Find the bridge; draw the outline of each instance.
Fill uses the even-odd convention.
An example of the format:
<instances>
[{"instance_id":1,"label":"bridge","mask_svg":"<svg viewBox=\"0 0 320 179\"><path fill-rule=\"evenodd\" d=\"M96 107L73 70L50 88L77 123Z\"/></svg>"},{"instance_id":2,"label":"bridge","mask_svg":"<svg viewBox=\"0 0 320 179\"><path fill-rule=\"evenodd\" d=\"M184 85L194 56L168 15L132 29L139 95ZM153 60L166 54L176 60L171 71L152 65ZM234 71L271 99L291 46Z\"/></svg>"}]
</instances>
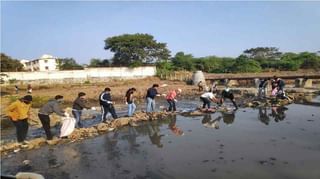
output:
<instances>
[{"instance_id":1,"label":"bridge","mask_svg":"<svg viewBox=\"0 0 320 179\"><path fill-rule=\"evenodd\" d=\"M276 76L285 80L295 80L295 87L312 87L313 83L313 80L320 79L320 71L297 72L288 71L284 72L277 72L271 73L273 72L257 73L250 73L228 74L219 74L207 73L203 74L206 81L211 81L222 80L229 85L234 86L239 85L238 81L242 80L253 81L254 85L258 85L260 79L271 79L275 76ZM197 73L200 71L196 72Z\"/></svg>"}]
</instances>

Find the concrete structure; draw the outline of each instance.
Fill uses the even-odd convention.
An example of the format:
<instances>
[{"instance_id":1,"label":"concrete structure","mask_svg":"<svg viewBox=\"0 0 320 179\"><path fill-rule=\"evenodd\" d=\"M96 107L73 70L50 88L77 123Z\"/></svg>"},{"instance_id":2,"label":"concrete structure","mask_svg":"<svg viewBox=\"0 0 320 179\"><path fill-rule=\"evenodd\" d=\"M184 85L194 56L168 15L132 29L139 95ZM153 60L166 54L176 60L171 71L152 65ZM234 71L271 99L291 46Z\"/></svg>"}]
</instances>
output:
<instances>
[{"instance_id":1,"label":"concrete structure","mask_svg":"<svg viewBox=\"0 0 320 179\"><path fill-rule=\"evenodd\" d=\"M20 61L24 66L25 70L30 71L54 71L58 70L57 58L50 55L44 54L46 55L43 55L38 59L30 61L26 60L22 60Z\"/></svg>"},{"instance_id":2,"label":"concrete structure","mask_svg":"<svg viewBox=\"0 0 320 179\"><path fill-rule=\"evenodd\" d=\"M249 73L229 74L210 74L206 73L208 74L204 74L206 81L224 80L228 85L233 86L238 86L238 83L235 81L245 80L254 82L252 83L256 88L259 83L260 78L261 79L272 79L275 74L265 73ZM313 80L315 80L320 79L320 71L314 71L316 72L311 71L307 73L297 72L289 72L283 71L285 72L278 72L277 77L278 77L285 80L295 80L295 83L296 87L300 87L309 88L313 87Z\"/></svg>"},{"instance_id":3,"label":"concrete structure","mask_svg":"<svg viewBox=\"0 0 320 179\"><path fill-rule=\"evenodd\" d=\"M29 82L40 83L67 83L80 82L91 81L89 82L107 81L113 78L127 79L142 78L156 75L156 66L147 66L145 67L130 68L126 67L119 67L97 68L89 68L82 70L55 71L50 71L28 72L4 72L1 74L5 74L8 76L4 79L6 83L10 80L14 79L17 81L26 82L31 83Z\"/></svg>"},{"instance_id":4,"label":"concrete structure","mask_svg":"<svg viewBox=\"0 0 320 179\"><path fill-rule=\"evenodd\" d=\"M201 80L205 85L205 79L204 75L202 71L198 71L194 72L192 79L193 83L193 85L198 85L198 84Z\"/></svg>"}]
</instances>

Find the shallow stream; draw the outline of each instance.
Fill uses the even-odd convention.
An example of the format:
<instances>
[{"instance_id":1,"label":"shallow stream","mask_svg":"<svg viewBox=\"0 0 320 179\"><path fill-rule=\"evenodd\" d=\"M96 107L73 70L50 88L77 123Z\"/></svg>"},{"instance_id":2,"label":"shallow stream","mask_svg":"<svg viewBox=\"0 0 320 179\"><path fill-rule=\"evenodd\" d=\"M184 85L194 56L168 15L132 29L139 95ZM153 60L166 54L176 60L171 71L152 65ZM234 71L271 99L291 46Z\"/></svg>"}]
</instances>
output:
<instances>
[{"instance_id":1,"label":"shallow stream","mask_svg":"<svg viewBox=\"0 0 320 179\"><path fill-rule=\"evenodd\" d=\"M319 106L296 104L292 104L285 107L261 108L257 109L247 108L241 108L234 113L217 113L196 117L188 117L177 115L165 120L139 123L139 127L124 127L114 132L110 132L101 136L79 142L54 146L45 146L39 149L21 152L2 157L1 164L1 174L14 174L20 171L30 171L39 173L48 178L81 178L85 179L92 178L150 178L154 179L167 178L241 178L245 179L254 178L264 179L275 178L299 178L320 179L320 110ZM199 104L182 101L180 107L193 107ZM320 98L316 97L312 102L319 103ZM22 163L29 159L29 164Z\"/></svg>"}]
</instances>

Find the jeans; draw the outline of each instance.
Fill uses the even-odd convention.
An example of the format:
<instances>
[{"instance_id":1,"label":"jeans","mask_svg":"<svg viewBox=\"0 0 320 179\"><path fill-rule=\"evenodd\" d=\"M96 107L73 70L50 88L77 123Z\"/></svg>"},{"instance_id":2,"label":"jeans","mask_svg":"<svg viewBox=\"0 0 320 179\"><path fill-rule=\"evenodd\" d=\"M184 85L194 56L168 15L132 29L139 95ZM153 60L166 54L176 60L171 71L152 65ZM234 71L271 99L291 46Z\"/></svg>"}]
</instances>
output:
<instances>
[{"instance_id":1,"label":"jeans","mask_svg":"<svg viewBox=\"0 0 320 179\"><path fill-rule=\"evenodd\" d=\"M101 105L102 119L103 123L104 122L106 121L106 117L108 113L112 113L111 114L113 118L113 119L117 119L118 118L116 113L115 110L114 106L111 104L107 105Z\"/></svg>"},{"instance_id":2,"label":"jeans","mask_svg":"<svg viewBox=\"0 0 320 179\"><path fill-rule=\"evenodd\" d=\"M145 111L150 112L154 112L155 110L155 100L149 97L147 97L147 110Z\"/></svg>"},{"instance_id":3,"label":"jeans","mask_svg":"<svg viewBox=\"0 0 320 179\"><path fill-rule=\"evenodd\" d=\"M27 119L22 119L24 120L12 121L14 124L16 128L17 141L20 143L20 142L24 142L24 141L26 138L28 130L28 124Z\"/></svg>"},{"instance_id":4,"label":"jeans","mask_svg":"<svg viewBox=\"0 0 320 179\"><path fill-rule=\"evenodd\" d=\"M49 115L39 114L38 115L38 116L42 124L43 128L45 131L47 138L47 140L52 140L53 137L50 129L50 119Z\"/></svg>"},{"instance_id":5,"label":"jeans","mask_svg":"<svg viewBox=\"0 0 320 179\"><path fill-rule=\"evenodd\" d=\"M176 111L176 107L175 102L176 101L168 99L167 101L169 105L168 111Z\"/></svg>"},{"instance_id":6,"label":"jeans","mask_svg":"<svg viewBox=\"0 0 320 179\"><path fill-rule=\"evenodd\" d=\"M82 128L83 126L81 122L81 120L82 110L78 110L74 109L73 108L72 113L76 121L75 127L78 128Z\"/></svg>"},{"instance_id":7,"label":"jeans","mask_svg":"<svg viewBox=\"0 0 320 179\"><path fill-rule=\"evenodd\" d=\"M203 107L204 109L207 105L208 108L210 108L210 104L211 104L210 100L207 98L200 97L200 98L203 103L202 109Z\"/></svg>"},{"instance_id":8,"label":"jeans","mask_svg":"<svg viewBox=\"0 0 320 179\"><path fill-rule=\"evenodd\" d=\"M136 108L136 106L133 102L130 104L128 104L128 115L129 117L133 116L134 113Z\"/></svg>"}]
</instances>

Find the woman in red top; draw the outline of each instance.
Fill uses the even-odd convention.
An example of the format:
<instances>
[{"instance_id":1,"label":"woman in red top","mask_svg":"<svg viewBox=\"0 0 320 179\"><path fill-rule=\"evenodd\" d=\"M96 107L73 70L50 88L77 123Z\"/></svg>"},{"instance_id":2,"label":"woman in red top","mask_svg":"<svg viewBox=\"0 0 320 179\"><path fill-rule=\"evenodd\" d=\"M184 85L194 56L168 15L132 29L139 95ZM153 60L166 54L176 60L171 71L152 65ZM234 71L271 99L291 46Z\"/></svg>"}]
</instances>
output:
<instances>
[{"instance_id":1,"label":"woman in red top","mask_svg":"<svg viewBox=\"0 0 320 179\"><path fill-rule=\"evenodd\" d=\"M177 101L176 98L177 94L180 94L182 90L180 89L175 90L169 91L169 92L166 97L167 101L169 105L168 111L176 111L176 107L175 102Z\"/></svg>"}]
</instances>

